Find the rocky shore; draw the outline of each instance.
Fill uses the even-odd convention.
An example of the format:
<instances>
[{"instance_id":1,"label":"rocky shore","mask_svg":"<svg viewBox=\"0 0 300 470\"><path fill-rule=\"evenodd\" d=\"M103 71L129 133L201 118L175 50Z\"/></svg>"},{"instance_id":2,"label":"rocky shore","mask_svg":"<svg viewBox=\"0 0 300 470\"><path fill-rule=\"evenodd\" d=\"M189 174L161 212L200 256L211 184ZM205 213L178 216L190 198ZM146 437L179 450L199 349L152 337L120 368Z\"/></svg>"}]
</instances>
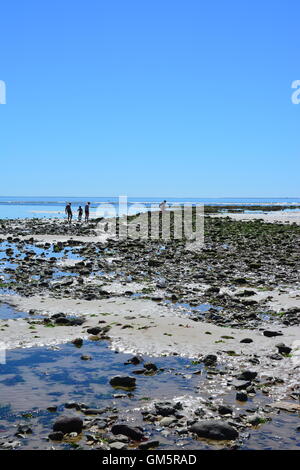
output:
<instances>
[{"instance_id":1,"label":"rocky shore","mask_svg":"<svg viewBox=\"0 0 300 470\"><path fill-rule=\"evenodd\" d=\"M195 250L184 240L122 240L98 236L96 219L87 225L76 223L69 225L62 220L0 220L0 341L7 351L7 364L0 364L4 393L0 400L0 419L4 432L0 442L0 448L94 448L98 449L201 448L276 448L296 448L299 423L300 321L299 255L300 227L293 223L271 223L258 216L239 221L240 214L227 216L205 215L205 244L201 250ZM28 408L14 408L14 390L20 394L23 387L10 385L10 358L23 354L32 362L43 351L67 359L70 349L80 354L62 370L76 373L76 367L106 367L101 358L107 353L107 362L116 363L103 377L103 394L88 395L89 403L84 398L68 401L76 392L74 383L65 402L52 397L49 406L40 399L28 399L29 409L38 409L38 415L24 421ZM23 389L30 390L30 376L24 371ZM11 393L10 411L1 413L2 407ZM258 444L262 432L268 435L268 444ZM143 406L141 391L149 390ZM279 428L285 428L285 434L280 435ZM60 380L62 390L66 376ZM39 388L43 386L39 375Z\"/></svg>"}]
</instances>

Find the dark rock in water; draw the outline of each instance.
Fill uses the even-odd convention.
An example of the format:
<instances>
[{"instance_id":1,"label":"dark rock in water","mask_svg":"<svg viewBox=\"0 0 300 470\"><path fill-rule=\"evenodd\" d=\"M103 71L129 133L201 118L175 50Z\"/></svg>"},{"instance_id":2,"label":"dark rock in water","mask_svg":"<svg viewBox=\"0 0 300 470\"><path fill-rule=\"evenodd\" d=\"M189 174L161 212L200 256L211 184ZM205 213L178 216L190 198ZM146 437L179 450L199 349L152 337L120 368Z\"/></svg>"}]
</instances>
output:
<instances>
[{"instance_id":1,"label":"dark rock in water","mask_svg":"<svg viewBox=\"0 0 300 470\"><path fill-rule=\"evenodd\" d=\"M234 380L232 383L236 390L243 390L250 386L251 385L251 381L243 380Z\"/></svg>"},{"instance_id":2,"label":"dark rock in water","mask_svg":"<svg viewBox=\"0 0 300 470\"><path fill-rule=\"evenodd\" d=\"M293 349L287 346L283 343L278 343L280 344L276 344L276 348L277 348L279 353L282 354L289 354L292 350Z\"/></svg>"},{"instance_id":3,"label":"dark rock in water","mask_svg":"<svg viewBox=\"0 0 300 470\"><path fill-rule=\"evenodd\" d=\"M231 414L233 413L233 411L232 407L225 405L220 405L218 408L218 412L220 415Z\"/></svg>"},{"instance_id":4,"label":"dark rock in water","mask_svg":"<svg viewBox=\"0 0 300 470\"><path fill-rule=\"evenodd\" d=\"M71 342L77 347L81 347L83 343L83 339L81 338L76 338L72 341Z\"/></svg>"},{"instance_id":5,"label":"dark rock in water","mask_svg":"<svg viewBox=\"0 0 300 470\"><path fill-rule=\"evenodd\" d=\"M76 401L68 401L64 406L69 409L74 408L76 410L80 410L81 408L80 404L75 402Z\"/></svg>"},{"instance_id":6,"label":"dark rock in water","mask_svg":"<svg viewBox=\"0 0 300 470\"><path fill-rule=\"evenodd\" d=\"M60 431L56 431L58 432L53 432L48 435L48 437L50 440L57 441L61 441L63 439L64 435L64 433Z\"/></svg>"},{"instance_id":7,"label":"dark rock in water","mask_svg":"<svg viewBox=\"0 0 300 470\"><path fill-rule=\"evenodd\" d=\"M57 410L57 406L49 406L51 407L47 407L47 411L52 412L56 412Z\"/></svg>"},{"instance_id":8,"label":"dark rock in water","mask_svg":"<svg viewBox=\"0 0 300 470\"><path fill-rule=\"evenodd\" d=\"M110 380L110 384L113 386L118 386L128 388L132 388L136 386L136 380L134 377L126 376L115 376Z\"/></svg>"},{"instance_id":9,"label":"dark rock in water","mask_svg":"<svg viewBox=\"0 0 300 470\"><path fill-rule=\"evenodd\" d=\"M257 372L249 370L245 370L236 378L239 380L246 380L246 381L255 379L257 375Z\"/></svg>"},{"instance_id":10,"label":"dark rock in water","mask_svg":"<svg viewBox=\"0 0 300 470\"><path fill-rule=\"evenodd\" d=\"M112 426L111 431L114 435L116 435L121 434L126 436L133 440L138 441L142 440L144 438L144 434L142 433L140 429L129 426L125 424L116 424Z\"/></svg>"},{"instance_id":11,"label":"dark rock in water","mask_svg":"<svg viewBox=\"0 0 300 470\"><path fill-rule=\"evenodd\" d=\"M160 442L158 441L152 440L154 441L150 441L140 444L138 448L142 450L146 450L154 448L159 446L160 444Z\"/></svg>"},{"instance_id":12,"label":"dark rock in water","mask_svg":"<svg viewBox=\"0 0 300 470\"><path fill-rule=\"evenodd\" d=\"M240 391L236 393L236 400L243 402L248 400L248 396L246 392L245 392Z\"/></svg>"},{"instance_id":13,"label":"dark rock in water","mask_svg":"<svg viewBox=\"0 0 300 470\"><path fill-rule=\"evenodd\" d=\"M143 361L142 357L138 356L135 356L133 357L124 363L126 365L130 364L137 365L141 363L142 361L143 363Z\"/></svg>"},{"instance_id":14,"label":"dark rock in water","mask_svg":"<svg viewBox=\"0 0 300 470\"><path fill-rule=\"evenodd\" d=\"M156 413L162 416L166 417L172 415L174 415L178 410L182 410L182 404L179 402L175 404L170 402L166 402L159 402L155 403L155 405Z\"/></svg>"},{"instance_id":15,"label":"dark rock in water","mask_svg":"<svg viewBox=\"0 0 300 470\"><path fill-rule=\"evenodd\" d=\"M53 431L60 431L64 434L75 432L79 434L81 433L83 426L83 420L78 417L62 417L55 421L55 422L53 426Z\"/></svg>"},{"instance_id":16,"label":"dark rock in water","mask_svg":"<svg viewBox=\"0 0 300 470\"><path fill-rule=\"evenodd\" d=\"M93 328L88 328L87 331L87 333L94 335L98 335L101 331L102 333L102 328L100 327L91 327Z\"/></svg>"},{"instance_id":17,"label":"dark rock in water","mask_svg":"<svg viewBox=\"0 0 300 470\"><path fill-rule=\"evenodd\" d=\"M269 331L265 330L264 332L263 330L263 335L267 337L272 337L284 335L280 332L273 331Z\"/></svg>"},{"instance_id":18,"label":"dark rock in water","mask_svg":"<svg viewBox=\"0 0 300 470\"><path fill-rule=\"evenodd\" d=\"M145 373L146 372L148 371L144 368L142 369L140 369L132 371L132 373L136 374L137 375L141 375Z\"/></svg>"},{"instance_id":19,"label":"dark rock in water","mask_svg":"<svg viewBox=\"0 0 300 470\"><path fill-rule=\"evenodd\" d=\"M232 440L238 438L238 432L231 426L227 423L221 421L213 420L204 420L194 424L187 430L196 434L200 437L216 440Z\"/></svg>"},{"instance_id":20,"label":"dark rock in water","mask_svg":"<svg viewBox=\"0 0 300 470\"><path fill-rule=\"evenodd\" d=\"M64 407L68 409L73 409L80 410L81 408L80 404L76 402L68 402L64 404Z\"/></svg>"},{"instance_id":21,"label":"dark rock in water","mask_svg":"<svg viewBox=\"0 0 300 470\"><path fill-rule=\"evenodd\" d=\"M247 418L247 422L252 425L255 426L256 426L262 423L262 419L258 414L254 414L254 415Z\"/></svg>"},{"instance_id":22,"label":"dark rock in water","mask_svg":"<svg viewBox=\"0 0 300 470\"><path fill-rule=\"evenodd\" d=\"M253 340L249 338L245 338L241 340L240 343L252 343L253 341Z\"/></svg>"},{"instance_id":23,"label":"dark rock in water","mask_svg":"<svg viewBox=\"0 0 300 470\"><path fill-rule=\"evenodd\" d=\"M66 314L64 313L56 313L58 314L53 314L51 317L51 319L54 319L62 317L66 317Z\"/></svg>"},{"instance_id":24,"label":"dark rock in water","mask_svg":"<svg viewBox=\"0 0 300 470\"><path fill-rule=\"evenodd\" d=\"M81 360L92 360L92 356L88 355L81 355Z\"/></svg>"},{"instance_id":25,"label":"dark rock in water","mask_svg":"<svg viewBox=\"0 0 300 470\"><path fill-rule=\"evenodd\" d=\"M93 415L102 414L107 411L105 410L107 409L100 409L88 408L84 410L83 409L84 414L89 415Z\"/></svg>"},{"instance_id":26,"label":"dark rock in water","mask_svg":"<svg viewBox=\"0 0 300 470\"><path fill-rule=\"evenodd\" d=\"M149 363L151 362L148 363L144 363L145 370L146 369L150 371L156 371L158 370L157 366L153 363Z\"/></svg>"},{"instance_id":27,"label":"dark rock in water","mask_svg":"<svg viewBox=\"0 0 300 470\"><path fill-rule=\"evenodd\" d=\"M207 366L215 365L217 361L217 356L212 354L210 354L206 356L203 359L203 363Z\"/></svg>"},{"instance_id":28,"label":"dark rock in water","mask_svg":"<svg viewBox=\"0 0 300 470\"><path fill-rule=\"evenodd\" d=\"M17 430L17 434L32 434L33 431L32 430L28 425L19 425Z\"/></svg>"}]
</instances>

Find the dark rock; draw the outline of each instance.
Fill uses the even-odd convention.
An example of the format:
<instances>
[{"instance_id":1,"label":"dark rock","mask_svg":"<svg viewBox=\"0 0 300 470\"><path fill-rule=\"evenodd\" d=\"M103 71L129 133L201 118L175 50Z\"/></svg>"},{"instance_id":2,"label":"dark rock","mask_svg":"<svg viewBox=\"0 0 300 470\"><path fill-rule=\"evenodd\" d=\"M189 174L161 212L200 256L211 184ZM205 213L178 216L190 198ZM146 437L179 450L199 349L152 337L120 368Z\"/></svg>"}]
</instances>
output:
<instances>
[{"instance_id":1,"label":"dark rock","mask_svg":"<svg viewBox=\"0 0 300 470\"><path fill-rule=\"evenodd\" d=\"M233 427L228 424L221 421L213 420L204 420L194 424L187 430L196 434L200 437L216 440L230 440L238 438L238 433Z\"/></svg>"},{"instance_id":2,"label":"dark rock","mask_svg":"<svg viewBox=\"0 0 300 470\"><path fill-rule=\"evenodd\" d=\"M245 392L240 391L236 393L236 400L243 402L248 400L248 396L246 392Z\"/></svg>"},{"instance_id":3,"label":"dark rock","mask_svg":"<svg viewBox=\"0 0 300 470\"><path fill-rule=\"evenodd\" d=\"M276 360L281 360L284 358L279 354L273 354L267 357L271 358L269 359Z\"/></svg>"},{"instance_id":4,"label":"dark rock","mask_svg":"<svg viewBox=\"0 0 300 470\"><path fill-rule=\"evenodd\" d=\"M234 380L232 383L236 390L243 390L250 386L251 386L251 381L239 380Z\"/></svg>"},{"instance_id":5,"label":"dark rock","mask_svg":"<svg viewBox=\"0 0 300 470\"><path fill-rule=\"evenodd\" d=\"M47 407L47 410L50 412L56 412L57 410L57 406L49 406L51 407Z\"/></svg>"},{"instance_id":6,"label":"dark rock","mask_svg":"<svg viewBox=\"0 0 300 470\"><path fill-rule=\"evenodd\" d=\"M287 346L283 343L278 343L280 344L276 344L276 348L277 348L279 353L282 354L289 354L292 350L293 349Z\"/></svg>"},{"instance_id":7,"label":"dark rock","mask_svg":"<svg viewBox=\"0 0 300 470\"><path fill-rule=\"evenodd\" d=\"M155 440L151 441L149 441L141 444L137 447L142 450L146 450L154 448L159 446L160 444L160 442Z\"/></svg>"},{"instance_id":8,"label":"dark rock","mask_svg":"<svg viewBox=\"0 0 300 470\"><path fill-rule=\"evenodd\" d=\"M53 426L53 431L60 431L64 434L75 432L79 434L81 433L83 426L83 420L78 417L62 417L55 421L55 422Z\"/></svg>"},{"instance_id":9,"label":"dark rock","mask_svg":"<svg viewBox=\"0 0 300 470\"><path fill-rule=\"evenodd\" d=\"M98 335L101 331L102 333L102 328L100 327L91 327L93 328L88 328L87 331L87 333L94 335Z\"/></svg>"},{"instance_id":10,"label":"dark rock","mask_svg":"<svg viewBox=\"0 0 300 470\"><path fill-rule=\"evenodd\" d=\"M64 435L64 433L60 431L56 431L58 432L53 432L48 435L48 437L50 440L57 441L61 441L63 439Z\"/></svg>"},{"instance_id":11,"label":"dark rock","mask_svg":"<svg viewBox=\"0 0 300 470\"><path fill-rule=\"evenodd\" d=\"M118 386L128 388L132 388L136 386L136 380L134 377L126 376L115 376L110 380L110 384L113 386L117 387Z\"/></svg>"},{"instance_id":12,"label":"dark rock","mask_svg":"<svg viewBox=\"0 0 300 470\"><path fill-rule=\"evenodd\" d=\"M142 361L143 363L143 361L142 357L138 356L135 356L133 357L124 363L126 365L130 364L137 365L141 363Z\"/></svg>"},{"instance_id":13,"label":"dark rock","mask_svg":"<svg viewBox=\"0 0 300 470\"><path fill-rule=\"evenodd\" d=\"M241 340L240 343L251 343L254 341L250 338L245 338Z\"/></svg>"},{"instance_id":14,"label":"dark rock","mask_svg":"<svg viewBox=\"0 0 300 470\"><path fill-rule=\"evenodd\" d=\"M68 409L73 409L80 410L81 408L80 404L76 402L68 402L64 404L64 407Z\"/></svg>"},{"instance_id":15,"label":"dark rock","mask_svg":"<svg viewBox=\"0 0 300 470\"><path fill-rule=\"evenodd\" d=\"M206 356L203 359L203 363L207 366L211 366L216 364L217 360L217 356L212 354L210 354Z\"/></svg>"},{"instance_id":16,"label":"dark rock","mask_svg":"<svg viewBox=\"0 0 300 470\"><path fill-rule=\"evenodd\" d=\"M18 425L17 434L32 434L32 429L27 425Z\"/></svg>"},{"instance_id":17,"label":"dark rock","mask_svg":"<svg viewBox=\"0 0 300 470\"><path fill-rule=\"evenodd\" d=\"M105 410L107 409L100 409L88 408L82 411L85 413L83 414L90 415L102 414L107 411Z\"/></svg>"},{"instance_id":18,"label":"dark rock","mask_svg":"<svg viewBox=\"0 0 300 470\"><path fill-rule=\"evenodd\" d=\"M114 435L116 435L121 434L126 436L133 440L137 441L141 441L144 437L144 435L141 431L140 429L129 426L125 424L116 424L112 426L111 431Z\"/></svg>"},{"instance_id":19,"label":"dark rock","mask_svg":"<svg viewBox=\"0 0 300 470\"><path fill-rule=\"evenodd\" d=\"M218 412L220 415L231 414L233 413L233 411L232 407L225 405L220 405L218 408Z\"/></svg>"},{"instance_id":20,"label":"dark rock","mask_svg":"<svg viewBox=\"0 0 300 470\"><path fill-rule=\"evenodd\" d=\"M239 375L237 377L238 380L245 380L247 381L255 379L257 375L257 372L249 370L245 370Z\"/></svg>"},{"instance_id":21,"label":"dark rock","mask_svg":"<svg viewBox=\"0 0 300 470\"><path fill-rule=\"evenodd\" d=\"M175 404L170 402L158 402L154 404L156 411L157 415L158 414L165 417L167 416L174 415L178 410L182 410L182 404L179 402Z\"/></svg>"},{"instance_id":22,"label":"dark rock","mask_svg":"<svg viewBox=\"0 0 300 470\"><path fill-rule=\"evenodd\" d=\"M147 370L152 371L156 371L158 370L157 366L153 363L149 363L151 362L148 363L144 363L144 366Z\"/></svg>"},{"instance_id":23,"label":"dark rock","mask_svg":"<svg viewBox=\"0 0 300 470\"><path fill-rule=\"evenodd\" d=\"M76 338L72 341L71 342L77 347L81 347L83 343L83 339L81 338Z\"/></svg>"},{"instance_id":24,"label":"dark rock","mask_svg":"<svg viewBox=\"0 0 300 470\"><path fill-rule=\"evenodd\" d=\"M263 330L263 335L267 337L272 337L284 335L280 332L273 331L269 331L265 330L264 332Z\"/></svg>"}]
</instances>

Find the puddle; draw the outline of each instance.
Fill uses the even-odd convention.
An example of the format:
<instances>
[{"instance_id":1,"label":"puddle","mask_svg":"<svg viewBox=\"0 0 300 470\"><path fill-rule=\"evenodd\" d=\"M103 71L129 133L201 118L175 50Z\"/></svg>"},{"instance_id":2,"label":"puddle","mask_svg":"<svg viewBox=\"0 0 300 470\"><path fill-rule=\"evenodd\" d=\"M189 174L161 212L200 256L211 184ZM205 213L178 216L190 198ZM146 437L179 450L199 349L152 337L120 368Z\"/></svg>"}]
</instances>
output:
<instances>
[{"instance_id":1,"label":"puddle","mask_svg":"<svg viewBox=\"0 0 300 470\"><path fill-rule=\"evenodd\" d=\"M35 348L6 351L6 364L0 364L0 443L9 439L18 440L20 449L48 449L54 445L57 449L66 449L74 447L69 443L54 443L46 439L52 428L54 422L60 415L75 415L86 418L83 412L65 408L64 404L70 402L85 403L89 408L108 409L104 414L92 416L104 420L113 415L118 417L118 421L124 419L132 425L142 426L151 439L157 439L161 442L160 449L204 449L221 448L225 445L194 439L189 435L179 436L174 430L144 421L141 411L154 400L180 400L184 406L182 414L189 417L191 408L201 405L201 400L212 392L205 386L206 370L201 364L194 364L191 360L177 356L153 358L144 356L144 361L155 363L159 372L151 376L133 374L134 370L141 369L143 365L124 365L132 356L110 350L106 341L84 341L82 348L77 348L71 343L52 348ZM299 448L299 441L295 426L299 425L299 415L283 412L272 416L273 420L257 428L247 429L241 433L240 449L268 449ZM116 375L129 375L136 378L136 388L130 392L113 388L109 383L110 378ZM23 438L15 436L17 424L27 424L33 432ZM85 430L77 440L79 448L88 448L86 436L91 431ZM235 392L230 392L225 398L227 403L236 403L234 399ZM251 407L255 402L255 398L236 410ZM91 356L91 360L81 360L82 354ZM57 411L47 411L48 407L57 407ZM194 375L197 370L202 375ZM214 399L212 394L211 399L213 404ZM257 399L261 401L260 395Z\"/></svg>"},{"instance_id":2,"label":"puddle","mask_svg":"<svg viewBox=\"0 0 300 470\"><path fill-rule=\"evenodd\" d=\"M18 319L21 318L33 318L31 319L44 318L40 315L36 315L36 314L32 315L27 312L18 311L12 306L8 304L0 302L0 320Z\"/></svg>"}]
</instances>

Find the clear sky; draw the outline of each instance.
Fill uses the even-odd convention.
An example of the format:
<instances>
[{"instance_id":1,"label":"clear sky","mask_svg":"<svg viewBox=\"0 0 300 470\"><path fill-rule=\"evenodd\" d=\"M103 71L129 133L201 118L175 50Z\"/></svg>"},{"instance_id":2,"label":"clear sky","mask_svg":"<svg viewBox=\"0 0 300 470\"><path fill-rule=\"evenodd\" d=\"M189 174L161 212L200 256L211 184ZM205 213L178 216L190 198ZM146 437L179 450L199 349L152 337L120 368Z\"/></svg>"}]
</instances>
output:
<instances>
[{"instance_id":1,"label":"clear sky","mask_svg":"<svg viewBox=\"0 0 300 470\"><path fill-rule=\"evenodd\" d=\"M5 81L7 89L6 104L0 106L1 195L117 196L122 193L129 196L204 197L249 196L271 197L300 196L300 105L291 104L292 82L300 79L299 0L49 0L10 0L1 3L0 52L0 80Z\"/></svg>"}]
</instances>

